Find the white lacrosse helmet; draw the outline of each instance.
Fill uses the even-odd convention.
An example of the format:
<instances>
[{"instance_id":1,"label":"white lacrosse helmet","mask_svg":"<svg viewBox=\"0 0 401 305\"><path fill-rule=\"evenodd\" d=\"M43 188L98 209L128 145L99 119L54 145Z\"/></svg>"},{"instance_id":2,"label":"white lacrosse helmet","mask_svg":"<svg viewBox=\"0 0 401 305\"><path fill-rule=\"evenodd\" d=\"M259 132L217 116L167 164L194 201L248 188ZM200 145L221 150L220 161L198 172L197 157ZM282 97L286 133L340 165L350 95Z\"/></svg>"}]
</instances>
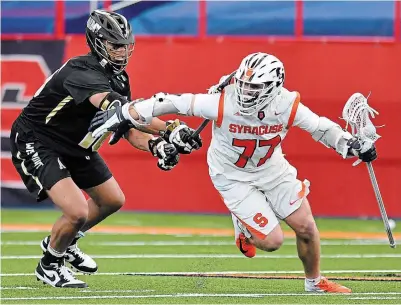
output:
<instances>
[{"instance_id":1,"label":"white lacrosse helmet","mask_svg":"<svg viewBox=\"0 0 401 305\"><path fill-rule=\"evenodd\" d=\"M241 115L253 115L265 107L277 97L283 86L285 75L283 63L277 58L275 56L265 53L258 52L248 55L242 60L241 64L234 77L235 82L236 100Z\"/></svg>"}]
</instances>

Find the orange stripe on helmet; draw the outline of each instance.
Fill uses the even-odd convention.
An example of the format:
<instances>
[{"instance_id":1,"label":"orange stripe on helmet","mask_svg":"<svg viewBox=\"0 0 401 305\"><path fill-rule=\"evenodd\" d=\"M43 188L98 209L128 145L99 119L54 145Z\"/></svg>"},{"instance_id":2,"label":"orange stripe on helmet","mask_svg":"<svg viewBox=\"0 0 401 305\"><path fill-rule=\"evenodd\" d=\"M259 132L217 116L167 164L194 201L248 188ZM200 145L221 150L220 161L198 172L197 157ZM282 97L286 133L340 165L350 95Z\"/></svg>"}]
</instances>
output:
<instances>
[{"instance_id":1,"label":"orange stripe on helmet","mask_svg":"<svg viewBox=\"0 0 401 305\"><path fill-rule=\"evenodd\" d=\"M249 68L248 68L245 74L245 76L249 78L250 77L251 77L253 73L253 69Z\"/></svg>"}]
</instances>

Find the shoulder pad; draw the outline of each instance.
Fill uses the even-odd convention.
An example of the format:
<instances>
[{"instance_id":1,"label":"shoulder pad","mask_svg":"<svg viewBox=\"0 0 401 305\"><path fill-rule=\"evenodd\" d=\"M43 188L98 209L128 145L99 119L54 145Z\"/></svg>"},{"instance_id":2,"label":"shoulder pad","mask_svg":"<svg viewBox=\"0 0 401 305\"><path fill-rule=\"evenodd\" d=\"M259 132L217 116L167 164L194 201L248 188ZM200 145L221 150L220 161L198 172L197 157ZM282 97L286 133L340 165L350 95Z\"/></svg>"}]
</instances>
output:
<instances>
[{"instance_id":1,"label":"shoulder pad","mask_svg":"<svg viewBox=\"0 0 401 305\"><path fill-rule=\"evenodd\" d=\"M227 85L224 89L224 90L227 95L230 94L234 95L235 93L235 85L233 84L229 84L231 85Z\"/></svg>"},{"instance_id":2,"label":"shoulder pad","mask_svg":"<svg viewBox=\"0 0 401 305\"><path fill-rule=\"evenodd\" d=\"M280 95L277 98L274 102L275 104L275 111L278 113L283 113L287 111L292 105L296 98L299 93L295 91L289 91L285 88L282 88Z\"/></svg>"}]
</instances>

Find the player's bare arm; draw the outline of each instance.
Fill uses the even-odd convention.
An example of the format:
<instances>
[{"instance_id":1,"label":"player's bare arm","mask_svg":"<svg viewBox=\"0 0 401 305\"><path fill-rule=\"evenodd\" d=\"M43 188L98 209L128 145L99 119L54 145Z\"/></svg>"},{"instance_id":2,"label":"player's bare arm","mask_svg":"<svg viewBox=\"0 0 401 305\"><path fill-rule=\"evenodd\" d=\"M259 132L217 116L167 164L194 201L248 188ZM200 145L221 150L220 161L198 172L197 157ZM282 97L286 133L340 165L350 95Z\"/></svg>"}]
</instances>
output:
<instances>
[{"instance_id":1,"label":"player's bare arm","mask_svg":"<svg viewBox=\"0 0 401 305\"><path fill-rule=\"evenodd\" d=\"M111 92L104 92L100 93L97 93L89 97L89 101L97 108L100 108L101 104L106 98L110 93Z\"/></svg>"},{"instance_id":2,"label":"player's bare arm","mask_svg":"<svg viewBox=\"0 0 401 305\"><path fill-rule=\"evenodd\" d=\"M138 149L145 151L150 151L149 148L148 142L155 138L151 134L145 133L135 129L130 129L127 133L127 141L133 146Z\"/></svg>"}]
</instances>

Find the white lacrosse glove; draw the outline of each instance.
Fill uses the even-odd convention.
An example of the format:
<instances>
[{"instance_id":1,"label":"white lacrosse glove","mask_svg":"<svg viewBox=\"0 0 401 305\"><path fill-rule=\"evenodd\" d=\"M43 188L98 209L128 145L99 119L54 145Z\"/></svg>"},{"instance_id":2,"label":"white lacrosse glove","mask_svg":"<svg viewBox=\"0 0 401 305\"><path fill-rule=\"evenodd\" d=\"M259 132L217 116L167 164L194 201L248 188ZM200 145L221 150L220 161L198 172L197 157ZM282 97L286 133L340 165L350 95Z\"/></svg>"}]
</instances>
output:
<instances>
[{"instance_id":1,"label":"white lacrosse glove","mask_svg":"<svg viewBox=\"0 0 401 305\"><path fill-rule=\"evenodd\" d=\"M163 138L168 142L174 144L180 154L190 154L194 150L199 150L202 146L202 140L200 136L201 135L193 136L195 130L187 126L184 122L177 120L173 121L167 121L166 123L168 124L165 132L164 133Z\"/></svg>"},{"instance_id":2,"label":"white lacrosse glove","mask_svg":"<svg viewBox=\"0 0 401 305\"><path fill-rule=\"evenodd\" d=\"M162 137L149 140L148 143L149 149L153 156L158 157L158 162L157 166L161 169L165 171L171 170L173 168L178 164L179 158L179 154L175 146L165 141Z\"/></svg>"},{"instance_id":3,"label":"white lacrosse glove","mask_svg":"<svg viewBox=\"0 0 401 305\"><path fill-rule=\"evenodd\" d=\"M208 90L208 94L214 94L219 93L222 91L218 89L223 82L229 77L231 76L229 75L225 75L221 77L218 84L211 86Z\"/></svg>"}]
</instances>

